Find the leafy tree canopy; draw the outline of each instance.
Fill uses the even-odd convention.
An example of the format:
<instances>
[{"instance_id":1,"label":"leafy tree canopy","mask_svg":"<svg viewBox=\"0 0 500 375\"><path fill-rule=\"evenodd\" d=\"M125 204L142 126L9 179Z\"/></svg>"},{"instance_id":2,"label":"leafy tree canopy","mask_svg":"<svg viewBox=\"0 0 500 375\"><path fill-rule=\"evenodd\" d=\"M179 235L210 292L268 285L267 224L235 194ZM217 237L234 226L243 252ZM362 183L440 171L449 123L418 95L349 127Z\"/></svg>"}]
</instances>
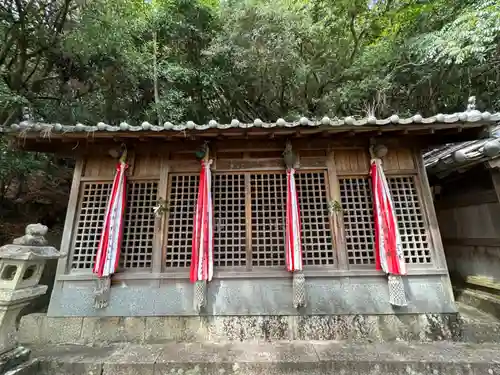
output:
<instances>
[{"instance_id":1,"label":"leafy tree canopy","mask_svg":"<svg viewBox=\"0 0 500 375\"><path fill-rule=\"evenodd\" d=\"M494 0L272 0L157 0L153 1L133 0L4 0L0 7L0 125L5 126L25 116L64 123L105 121L110 123L152 121L207 121L212 118L225 122L233 118L248 120L258 117L271 120L280 117L337 115L373 113L382 116L392 113L447 112L463 109L465 97L475 93L485 108L499 106L498 84L500 48L500 4Z\"/></svg>"},{"instance_id":2,"label":"leafy tree canopy","mask_svg":"<svg viewBox=\"0 0 500 375\"><path fill-rule=\"evenodd\" d=\"M0 5L0 126L6 126L25 117L59 123L133 122L192 121L203 123L213 118L219 121L286 118L357 115L373 114L377 115L450 112L464 110L467 96L476 94L480 106L485 109L500 108L500 2L492 0L153 0L3 0ZM6 166L3 159L0 181L26 172L22 160ZM33 167L46 161L27 157L25 164Z\"/></svg>"}]
</instances>

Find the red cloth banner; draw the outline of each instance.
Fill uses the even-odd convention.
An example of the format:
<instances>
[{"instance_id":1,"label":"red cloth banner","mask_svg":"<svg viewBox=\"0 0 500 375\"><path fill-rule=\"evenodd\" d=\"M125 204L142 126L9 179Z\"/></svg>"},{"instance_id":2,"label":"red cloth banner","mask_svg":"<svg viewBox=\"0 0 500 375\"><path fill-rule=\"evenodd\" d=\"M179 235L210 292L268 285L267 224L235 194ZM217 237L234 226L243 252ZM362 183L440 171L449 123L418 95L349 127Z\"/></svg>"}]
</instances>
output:
<instances>
[{"instance_id":1,"label":"red cloth banner","mask_svg":"<svg viewBox=\"0 0 500 375\"><path fill-rule=\"evenodd\" d=\"M124 216L126 201L126 182L127 178L125 173L128 166L127 162L120 161L117 166L117 170L113 182L111 195L106 210L104 223L98 248L93 269L93 273L97 275L99 278L108 277L115 273L118 266L120 255L124 224Z\"/></svg>"},{"instance_id":2,"label":"red cloth banner","mask_svg":"<svg viewBox=\"0 0 500 375\"><path fill-rule=\"evenodd\" d=\"M298 196L295 179L295 169L289 168L287 171L287 187L286 210L286 264L287 270L291 272L302 271L303 267L302 255L301 234L300 211L298 200Z\"/></svg>"},{"instance_id":3,"label":"red cloth banner","mask_svg":"<svg viewBox=\"0 0 500 375\"><path fill-rule=\"evenodd\" d=\"M211 160L201 160L201 167L199 187L196 208L194 216L194 224L192 242L192 255L190 271L190 280L194 283L200 281L211 281L213 274L213 206L211 192Z\"/></svg>"},{"instance_id":4,"label":"red cloth banner","mask_svg":"<svg viewBox=\"0 0 500 375\"><path fill-rule=\"evenodd\" d=\"M394 205L385 174L380 159L372 159L370 171L372 182L375 230L375 246L376 270L383 270L386 274L397 275L406 275L407 271L403 253L402 244L397 222L397 217L394 209Z\"/></svg>"}]
</instances>

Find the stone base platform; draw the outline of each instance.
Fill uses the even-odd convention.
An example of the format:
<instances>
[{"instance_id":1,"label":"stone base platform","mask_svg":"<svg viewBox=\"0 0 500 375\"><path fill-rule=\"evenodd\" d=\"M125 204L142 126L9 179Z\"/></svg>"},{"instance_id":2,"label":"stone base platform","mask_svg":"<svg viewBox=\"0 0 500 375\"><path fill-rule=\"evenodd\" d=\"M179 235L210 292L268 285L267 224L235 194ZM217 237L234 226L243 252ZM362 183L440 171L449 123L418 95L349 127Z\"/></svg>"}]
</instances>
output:
<instances>
[{"instance_id":1,"label":"stone base platform","mask_svg":"<svg viewBox=\"0 0 500 375\"><path fill-rule=\"evenodd\" d=\"M22 318L19 330L19 339L22 344L69 344L114 343L120 342L153 344L171 341L191 342L261 341L298 340L332 340L354 342L418 341L460 340L462 332L460 317L456 314L417 314L395 315L338 315L316 316L234 316L124 317L48 317L44 314L30 314Z\"/></svg>"},{"instance_id":2,"label":"stone base platform","mask_svg":"<svg viewBox=\"0 0 500 375\"><path fill-rule=\"evenodd\" d=\"M63 345L59 345L40 348L32 347L33 353L40 361L39 375L216 375L325 375L329 374L344 375L449 375L500 375L500 344L469 344L448 342L412 344L405 343L349 344L328 341L316 342L293 341L295 342L213 343L172 343L152 345L119 344L96 347Z\"/></svg>"},{"instance_id":3,"label":"stone base platform","mask_svg":"<svg viewBox=\"0 0 500 375\"><path fill-rule=\"evenodd\" d=\"M461 341L476 343L491 342L495 342L500 343L500 322L496 317L482 311L472 306L456 303L460 310L461 330Z\"/></svg>"},{"instance_id":4,"label":"stone base platform","mask_svg":"<svg viewBox=\"0 0 500 375\"><path fill-rule=\"evenodd\" d=\"M30 314L22 318L19 330L19 339L22 344L42 345L47 344L67 344L118 343L122 342L148 344L162 343L170 341L199 342L309 340L333 340L350 342L433 341L464 341L473 343L492 342L500 342L500 320L472 307L458 304L460 314L380 315L283 316L162 317L48 317L44 314Z\"/></svg>"},{"instance_id":5,"label":"stone base platform","mask_svg":"<svg viewBox=\"0 0 500 375\"><path fill-rule=\"evenodd\" d=\"M454 291L456 300L461 303L467 305L471 306L487 313L495 318L500 319L500 297L499 295L471 288L456 288Z\"/></svg>"}]
</instances>

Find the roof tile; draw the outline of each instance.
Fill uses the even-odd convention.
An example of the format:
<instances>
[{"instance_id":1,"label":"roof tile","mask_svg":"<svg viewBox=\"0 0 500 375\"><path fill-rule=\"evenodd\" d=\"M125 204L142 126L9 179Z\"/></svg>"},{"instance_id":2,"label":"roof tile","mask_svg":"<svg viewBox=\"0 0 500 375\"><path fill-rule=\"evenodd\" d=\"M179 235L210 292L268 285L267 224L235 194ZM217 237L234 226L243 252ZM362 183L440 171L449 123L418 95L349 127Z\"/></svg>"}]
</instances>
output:
<instances>
[{"instance_id":1,"label":"roof tile","mask_svg":"<svg viewBox=\"0 0 500 375\"><path fill-rule=\"evenodd\" d=\"M25 121L18 124L14 124L9 128L0 130L5 133L14 132L35 132L45 130L61 133L74 132L92 132L99 131L106 132L167 131L178 131L193 130L202 131L215 128L220 129L241 128L246 129L256 127L269 128L292 128L300 126L322 127L355 126L375 126L422 124L472 122L484 121L494 123L500 121L500 113L481 112L475 110L452 114L440 114L425 118L419 114L406 118L402 118L395 114L387 118L378 119L373 116L357 119L351 116L340 119L331 119L325 116L319 121L303 117L298 121L288 122L281 118L275 122L267 123L257 118L251 123L243 123L234 118L229 124L220 124L215 120L211 120L206 124L199 124L189 121L184 124L173 124L167 121L161 126L144 122L138 126L133 125L123 122L118 126L109 125L101 122L95 125L85 125L80 123L73 125L49 124L38 122L29 122Z\"/></svg>"}]
</instances>

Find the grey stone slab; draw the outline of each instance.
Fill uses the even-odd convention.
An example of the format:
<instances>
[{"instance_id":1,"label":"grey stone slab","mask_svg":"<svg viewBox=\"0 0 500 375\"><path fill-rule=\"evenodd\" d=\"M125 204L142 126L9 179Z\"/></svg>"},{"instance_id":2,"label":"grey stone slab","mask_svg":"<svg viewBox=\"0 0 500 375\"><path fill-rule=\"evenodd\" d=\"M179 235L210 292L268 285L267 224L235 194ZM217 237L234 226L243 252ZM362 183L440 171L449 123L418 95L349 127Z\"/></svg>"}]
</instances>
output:
<instances>
[{"instance_id":1,"label":"grey stone slab","mask_svg":"<svg viewBox=\"0 0 500 375\"><path fill-rule=\"evenodd\" d=\"M246 280L242 279L224 280L215 280L209 285L207 301L207 314L212 315L268 315L297 314L296 310L293 306L293 301L292 280L287 278L265 280L256 279Z\"/></svg>"},{"instance_id":2,"label":"grey stone slab","mask_svg":"<svg viewBox=\"0 0 500 375\"><path fill-rule=\"evenodd\" d=\"M456 292L458 301L478 309L496 317L500 319L500 300L498 297L491 294L487 292L466 288L464 289L457 289Z\"/></svg>"},{"instance_id":3,"label":"grey stone slab","mask_svg":"<svg viewBox=\"0 0 500 375\"><path fill-rule=\"evenodd\" d=\"M29 314L22 317L18 329L18 339L21 344L25 343L40 344L45 342L46 338L45 334L47 330L44 327L47 318L46 314L37 313L35 314Z\"/></svg>"},{"instance_id":4,"label":"grey stone slab","mask_svg":"<svg viewBox=\"0 0 500 375\"><path fill-rule=\"evenodd\" d=\"M137 317L85 317L83 320L81 332L81 337L84 342L141 342L144 340L145 328L145 318Z\"/></svg>"},{"instance_id":5,"label":"grey stone slab","mask_svg":"<svg viewBox=\"0 0 500 375\"><path fill-rule=\"evenodd\" d=\"M157 360L157 366L162 364L181 363L193 364L206 363L233 363L239 360L249 361L252 357L248 350L232 343L212 343L208 342L196 343L170 343L163 345L163 349Z\"/></svg>"},{"instance_id":6,"label":"grey stone slab","mask_svg":"<svg viewBox=\"0 0 500 375\"><path fill-rule=\"evenodd\" d=\"M42 346L36 346L32 347L32 357L40 360L43 365L53 367L55 371L61 371L57 374L73 374L67 369L77 365L79 369L101 369L103 363L117 351L121 347L113 346L97 346L71 345L46 345ZM75 375L80 370L75 369ZM100 375L100 372L95 373Z\"/></svg>"},{"instance_id":7,"label":"grey stone slab","mask_svg":"<svg viewBox=\"0 0 500 375\"><path fill-rule=\"evenodd\" d=\"M28 316L21 321L21 329L24 343L40 344L45 343L109 343L118 342L149 343L153 344L171 341L197 342L212 341L219 342L234 341L238 342L255 340L275 342L285 340L336 340L354 342L428 341L452 340L477 342L482 335L471 335L473 329L477 326L484 332L485 342L500 342L500 337L495 336L496 326L489 321L469 323L455 314L414 314L394 315L330 315L296 316L208 316L124 317L48 318L40 315L32 319ZM55 334L48 330L46 320L52 321L52 327L67 327ZM44 327L43 332L33 330L34 337L30 338L30 326L36 327ZM81 336L77 335L81 323ZM74 333L64 336L65 331Z\"/></svg>"},{"instance_id":8,"label":"grey stone slab","mask_svg":"<svg viewBox=\"0 0 500 375\"><path fill-rule=\"evenodd\" d=\"M346 277L312 278L306 280L307 305L303 310L299 311L293 307L291 280L286 278L270 279L230 279L214 280L209 284L206 308L202 315L215 316L296 315L367 314L452 313L456 312L452 296L447 293L441 276L407 276L407 289L409 304L407 308L394 309L388 302L387 282L385 277ZM105 309L98 310L93 307L93 293L94 285L92 281L65 281L62 288L54 288L49 309L49 316L195 316L199 315L193 308L193 285L187 280L162 283L158 288L129 281L126 287L112 287L109 306Z\"/></svg>"},{"instance_id":9,"label":"grey stone slab","mask_svg":"<svg viewBox=\"0 0 500 375\"><path fill-rule=\"evenodd\" d=\"M102 375L154 375L154 363L112 363L114 364L105 363L102 367Z\"/></svg>"},{"instance_id":10,"label":"grey stone slab","mask_svg":"<svg viewBox=\"0 0 500 375\"><path fill-rule=\"evenodd\" d=\"M74 363L66 362L48 361L44 361L40 366L40 372L36 375L102 375L102 364L98 363Z\"/></svg>"},{"instance_id":11,"label":"grey stone slab","mask_svg":"<svg viewBox=\"0 0 500 375\"><path fill-rule=\"evenodd\" d=\"M461 343L432 343L410 344L402 342L398 343L365 345L334 342L289 342L269 343L265 342L243 343L170 343L156 345L114 345L101 347L69 346L46 347L32 351L38 354L45 370L42 375L88 375L92 373L96 375L134 375L138 374L171 375L311 375L343 374L348 375L400 375L404 374L417 375L500 375L500 345L469 345Z\"/></svg>"},{"instance_id":12,"label":"grey stone slab","mask_svg":"<svg viewBox=\"0 0 500 375\"><path fill-rule=\"evenodd\" d=\"M269 343L265 342L243 343L171 343L156 345L115 345L99 347L67 346L44 347L33 352L38 354L44 369L43 375L90 375L134 375L138 374L153 375L304 375L342 374L347 375L400 375L404 374L417 375L491 375L500 374L500 345L470 345L459 343L423 343L419 344L397 343L364 345L333 342L289 342Z\"/></svg>"},{"instance_id":13,"label":"grey stone slab","mask_svg":"<svg viewBox=\"0 0 500 375\"><path fill-rule=\"evenodd\" d=\"M192 286L189 281L170 283L159 288L154 288L143 284L133 285L133 281L128 282L127 287L120 287L116 286L111 288L109 306L105 309L94 309L94 281L88 281L64 281L62 288L54 288L48 312L49 316L154 316L177 315L199 315L193 308L193 295Z\"/></svg>"},{"instance_id":14,"label":"grey stone slab","mask_svg":"<svg viewBox=\"0 0 500 375\"><path fill-rule=\"evenodd\" d=\"M329 279L316 279L312 282L308 281L306 285L307 289L308 308L305 310L310 314L377 314L412 313L447 313L456 312L453 302L445 291L440 277L434 276L419 277L415 276L405 278L406 290L409 303L407 307L395 309L389 304L387 281L385 277L352 277Z\"/></svg>"},{"instance_id":15,"label":"grey stone slab","mask_svg":"<svg viewBox=\"0 0 500 375\"><path fill-rule=\"evenodd\" d=\"M397 358L393 351L392 345L388 347L382 346L378 347L377 350L373 350L376 344L359 344L355 345L336 342L330 342L327 341L323 342L315 342L313 346L320 361L329 362L360 361L370 362L387 361L391 361Z\"/></svg>"},{"instance_id":16,"label":"grey stone slab","mask_svg":"<svg viewBox=\"0 0 500 375\"><path fill-rule=\"evenodd\" d=\"M207 317L205 322L209 324L208 333L210 340L221 341L247 341L251 340L272 341L287 340L292 338L292 319L288 316L221 316L217 317Z\"/></svg>"},{"instance_id":17,"label":"grey stone slab","mask_svg":"<svg viewBox=\"0 0 500 375\"><path fill-rule=\"evenodd\" d=\"M253 363L219 363L183 364L175 363L163 365L155 367L154 375L322 375L331 374L327 370L326 366L318 362L312 363L273 363L269 362Z\"/></svg>"},{"instance_id":18,"label":"grey stone slab","mask_svg":"<svg viewBox=\"0 0 500 375\"><path fill-rule=\"evenodd\" d=\"M123 344L124 345L115 346L115 350L108 355L106 359L105 363L131 363L154 364L157 360L160 355L164 350L161 345L145 345Z\"/></svg>"},{"instance_id":19,"label":"grey stone slab","mask_svg":"<svg viewBox=\"0 0 500 375\"><path fill-rule=\"evenodd\" d=\"M377 362L422 362L445 363L485 363L500 364L500 346L493 344L473 344L442 342L427 343L423 344L401 342L387 343L360 344L354 345L335 342L315 342L313 345L321 361L333 362L342 361Z\"/></svg>"},{"instance_id":20,"label":"grey stone slab","mask_svg":"<svg viewBox=\"0 0 500 375\"><path fill-rule=\"evenodd\" d=\"M321 374L348 375L493 375L500 374L496 365L487 364L445 363L413 362L388 362L378 363L362 361L348 361L344 362L331 362Z\"/></svg>"},{"instance_id":21,"label":"grey stone slab","mask_svg":"<svg viewBox=\"0 0 500 375\"><path fill-rule=\"evenodd\" d=\"M47 342L52 343L79 343L81 338L83 318L79 317L73 317L59 318L47 317L44 322L41 322L41 334L45 337Z\"/></svg>"},{"instance_id":22,"label":"grey stone slab","mask_svg":"<svg viewBox=\"0 0 500 375\"><path fill-rule=\"evenodd\" d=\"M466 342L475 343L500 343L500 324L494 324L474 322L465 322L462 327L462 340Z\"/></svg>"},{"instance_id":23,"label":"grey stone slab","mask_svg":"<svg viewBox=\"0 0 500 375\"><path fill-rule=\"evenodd\" d=\"M184 316L179 316L175 317L171 316L166 316L162 317L145 317L145 336L144 341L149 343L162 342L171 340L176 341L207 341L212 337L213 325L217 317L197 316L188 317Z\"/></svg>"},{"instance_id":24,"label":"grey stone slab","mask_svg":"<svg viewBox=\"0 0 500 375\"><path fill-rule=\"evenodd\" d=\"M103 375L153 375L156 361L160 355L162 348L158 346L153 346L145 345L141 346L133 345L126 345L118 349L103 362Z\"/></svg>"},{"instance_id":25,"label":"grey stone slab","mask_svg":"<svg viewBox=\"0 0 500 375\"><path fill-rule=\"evenodd\" d=\"M360 341L395 341L399 340L414 341L443 340L458 340L461 326L456 314L413 314L397 315L324 315L291 317L295 322L294 339L303 340L337 340Z\"/></svg>"},{"instance_id":26,"label":"grey stone slab","mask_svg":"<svg viewBox=\"0 0 500 375\"><path fill-rule=\"evenodd\" d=\"M287 363L279 364L273 363L265 364L239 364L237 367L226 364L222 365L190 366L184 366L172 367L169 371L165 372L162 370L155 371L155 375L269 375L491 375L496 375L500 374L498 367L494 365L473 364L473 365L466 364L414 363L403 363L393 362L378 364L370 362L339 362L326 365L321 363L311 364L293 364Z\"/></svg>"},{"instance_id":27,"label":"grey stone slab","mask_svg":"<svg viewBox=\"0 0 500 375\"><path fill-rule=\"evenodd\" d=\"M166 346L160 355L155 366L155 375L162 374L225 374L247 374L250 370L252 374L258 368L268 375L270 363L278 364L280 368L284 367L297 369L305 366L310 369L317 366L318 357L311 343L276 343L272 345L260 342L244 343L207 343L198 343L170 344Z\"/></svg>"}]
</instances>

